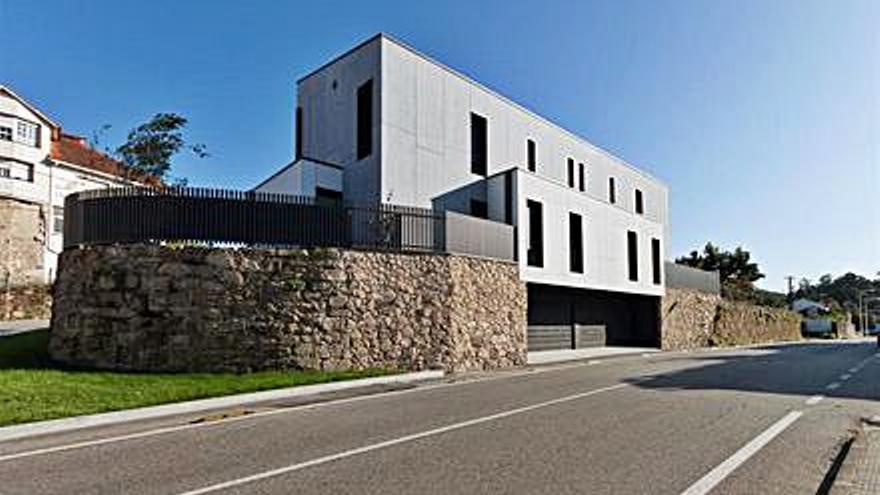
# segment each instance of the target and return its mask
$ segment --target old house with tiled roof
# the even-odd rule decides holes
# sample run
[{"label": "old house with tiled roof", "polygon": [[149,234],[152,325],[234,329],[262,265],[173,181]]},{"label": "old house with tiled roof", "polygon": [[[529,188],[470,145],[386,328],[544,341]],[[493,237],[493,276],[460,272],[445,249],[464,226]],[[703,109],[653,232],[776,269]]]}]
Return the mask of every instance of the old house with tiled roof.
[{"label": "old house with tiled roof", "polygon": [[89,146],[84,138],[65,133],[58,123],[6,86],[0,85],[0,291],[15,287],[50,283],[54,279],[58,254],[61,250],[64,219],[64,196],[82,190],[124,185],[129,182],[122,179],[122,164]]}]

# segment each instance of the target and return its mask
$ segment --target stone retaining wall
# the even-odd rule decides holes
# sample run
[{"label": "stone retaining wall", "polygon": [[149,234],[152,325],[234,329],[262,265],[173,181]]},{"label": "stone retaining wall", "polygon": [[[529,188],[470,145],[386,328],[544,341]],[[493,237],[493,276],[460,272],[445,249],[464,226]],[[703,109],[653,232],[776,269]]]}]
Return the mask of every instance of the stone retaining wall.
[{"label": "stone retaining wall", "polygon": [[717,295],[688,290],[667,288],[662,304],[662,349],[675,350],[692,349],[703,347],[742,345],[768,342],[797,340],[801,339],[800,326],[800,317],[795,313],[785,309],[773,308],[726,300]]},{"label": "stone retaining wall", "polygon": [[448,371],[500,368],[525,364],[526,292],[515,263],[446,255],[384,253],[341,250],[243,250],[135,245],[70,249],[61,254],[49,351],[56,360],[75,365],[118,370],[240,372],[268,369],[303,368],[328,370],[385,367],[412,370],[442,368]]},{"label": "stone retaining wall", "polygon": [[52,300],[49,285],[27,285],[0,289],[0,321],[7,320],[34,319],[50,319]]}]

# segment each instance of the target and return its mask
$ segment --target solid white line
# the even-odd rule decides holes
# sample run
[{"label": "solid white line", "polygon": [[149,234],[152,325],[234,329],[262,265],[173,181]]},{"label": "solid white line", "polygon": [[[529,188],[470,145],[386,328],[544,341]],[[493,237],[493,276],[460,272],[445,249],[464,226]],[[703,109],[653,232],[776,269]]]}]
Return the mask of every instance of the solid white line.
[{"label": "solid white line", "polygon": [[217,491],[289,473],[315,466],[409,442],[485,423],[502,419],[551,406],[573,401],[628,386],[628,384],[618,384],[612,386],[604,387],[535,404],[505,411],[405,436],[353,449],[268,471],[212,485],[182,493],[179,495],[199,495]]},{"label": "solid white line", "polygon": [[838,382],[833,382],[826,386],[826,390],[834,390],[840,387],[842,385]]},{"label": "solid white line", "polygon": [[682,493],[682,495],[704,495],[708,493],[741,465],[803,415],[803,411],[792,411],[771,426],[744,446],[731,456],[708,473]]},{"label": "solid white line", "polygon": [[[346,404],[406,394],[498,380],[516,377],[530,376],[555,371],[563,371],[574,368],[584,366],[584,363],[570,363],[561,365],[542,367],[537,369],[525,370],[507,374],[502,374],[458,381],[427,385],[419,387],[358,396],[328,401],[257,412],[210,422],[192,423],[159,428],[140,432],[60,445],[4,455],[0,455],[0,462],[97,446],[200,428],[218,427],[237,422],[282,414],[292,413],[330,406]],[[244,404],[236,407],[244,408],[255,404]]]},{"label": "solid white line", "polygon": [[381,385],[408,384],[424,380],[442,378],[445,374],[439,370],[372,377],[355,380],[322,383],[209,398],[95,414],[79,416],[8,426],[0,428],[0,442],[25,438],[40,435],[63,433],[81,429],[185,414],[189,414],[242,406],[254,403],[287,399],[368,386]]},{"label": "solid white line", "polygon": [[822,395],[815,395],[807,399],[805,403],[810,406],[815,405],[822,401],[825,397]]}]

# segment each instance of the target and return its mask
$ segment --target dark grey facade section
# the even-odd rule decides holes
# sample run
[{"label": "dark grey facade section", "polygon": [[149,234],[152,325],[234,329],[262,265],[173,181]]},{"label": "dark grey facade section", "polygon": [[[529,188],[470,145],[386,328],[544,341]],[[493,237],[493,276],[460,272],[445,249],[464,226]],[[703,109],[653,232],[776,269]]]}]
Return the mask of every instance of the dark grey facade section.
[{"label": "dark grey facade section", "polygon": [[667,288],[696,290],[701,292],[719,295],[721,291],[720,277],[718,272],[705,271],[684,265],[666,261],[665,264],[665,280]]},{"label": "dark grey facade section", "polygon": [[514,260],[514,228],[510,225],[461,214],[446,210],[446,251],[450,253],[463,254],[506,260]]}]

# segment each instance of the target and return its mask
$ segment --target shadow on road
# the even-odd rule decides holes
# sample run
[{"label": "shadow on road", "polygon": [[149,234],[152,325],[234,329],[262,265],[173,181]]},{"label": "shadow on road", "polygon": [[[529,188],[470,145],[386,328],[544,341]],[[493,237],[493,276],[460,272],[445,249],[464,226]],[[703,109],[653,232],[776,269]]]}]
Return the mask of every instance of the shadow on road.
[{"label": "shadow on road", "polygon": [[[851,343],[816,343],[772,345],[756,349],[722,351],[682,357],[673,359],[698,363],[695,366],[646,378],[628,380],[632,385],[647,389],[683,390],[727,390],[745,392],[810,396],[820,394],[829,397],[880,401],[880,358],[874,357],[877,350],[875,342],[855,342]],[[861,370],[847,381],[841,381],[840,377],[865,359],[869,359]],[[841,382],[840,388],[829,390],[825,387],[832,382]]]}]

